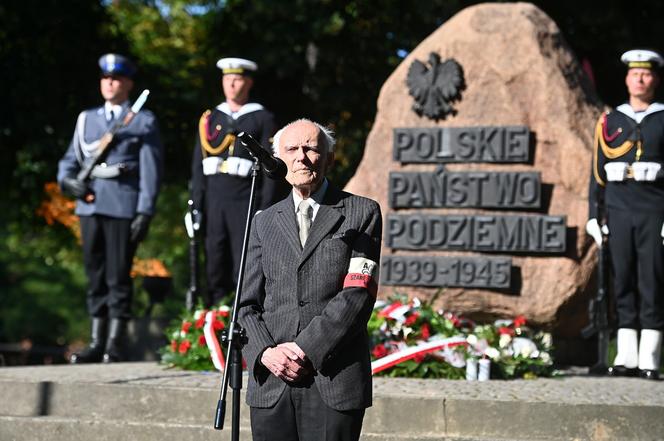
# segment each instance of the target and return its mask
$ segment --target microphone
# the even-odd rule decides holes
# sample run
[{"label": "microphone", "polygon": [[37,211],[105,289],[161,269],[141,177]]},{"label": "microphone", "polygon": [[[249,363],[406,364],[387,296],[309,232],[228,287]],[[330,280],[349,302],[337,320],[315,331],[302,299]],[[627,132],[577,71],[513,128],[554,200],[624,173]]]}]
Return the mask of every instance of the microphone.
[{"label": "microphone", "polygon": [[267,175],[272,179],[281,179],[285,177],[287,173],[287,168],[285,163],[280,159],[274,156],[260,145],[252,136],[245,132],[241,132],[237,136],[240,140],[242,144],[254,157],[258,159]]}]

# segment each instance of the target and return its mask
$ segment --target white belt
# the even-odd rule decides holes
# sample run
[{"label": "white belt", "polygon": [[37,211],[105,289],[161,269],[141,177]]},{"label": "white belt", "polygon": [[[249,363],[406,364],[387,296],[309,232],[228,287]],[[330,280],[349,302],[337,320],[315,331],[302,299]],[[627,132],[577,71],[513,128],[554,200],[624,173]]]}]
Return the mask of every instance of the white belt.
[{"label": "white belt", "polygon": [[249,175],[254,162],[244,158],[231,156],[225,160],[222,158],[215,156],[202,159],[203,171],[205,176],[220,174],[227,174],[245,177]]}]

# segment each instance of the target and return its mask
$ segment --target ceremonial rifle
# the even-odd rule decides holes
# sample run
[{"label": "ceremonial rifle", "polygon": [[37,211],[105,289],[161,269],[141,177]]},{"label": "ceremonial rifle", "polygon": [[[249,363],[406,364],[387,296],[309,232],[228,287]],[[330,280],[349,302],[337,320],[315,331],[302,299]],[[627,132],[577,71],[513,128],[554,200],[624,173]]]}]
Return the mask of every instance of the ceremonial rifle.
[{"label": "ceremonial rifle", "polygon": [[598,250],[597,282],[598,282],[597,292],[594,298],[589,301],[589,315],[590,323],[581,332],[582,336],[587,339],[597,334],[597,363],[590,367],[589,373],[595,375],[605,375],[608,367],[608,351],[610,335],[609,314],[609,300],[608,296],[609,274],[608,237],[604,232],[606,229],[606,218],[603,214],[603,205],[599,201],[600,197],[599,195],[596,203],[602,236],[602,240]]},{"label": "ceremonial rifle", "polygon": [[[128,112],[122,118],[118,118],[108,131],[102,136],[96,153],[92,160],[85,163],[77,175],[78,181],[86,182],[90,180],[93,171],[96,166],[103,162],[109,151],[110,146],[116,133],[122,128],[129,124],[140,110],[146,101],[150,91],[145,88]],[[93,195],[88,195],[86,199]]]},{"label": "ceremonial rifle", "polygon": [[200,222],[200,212],[195,208],[191,198],[188,202],[188,211],[184,219],[186,230],[190,240],[189,245],[190,282],[190,284],[185,296],[185,303],[187,311],[193,311],[199,292],[198,282],[199,278],[198,261],[198,243],[197,236],[201,227]]}]

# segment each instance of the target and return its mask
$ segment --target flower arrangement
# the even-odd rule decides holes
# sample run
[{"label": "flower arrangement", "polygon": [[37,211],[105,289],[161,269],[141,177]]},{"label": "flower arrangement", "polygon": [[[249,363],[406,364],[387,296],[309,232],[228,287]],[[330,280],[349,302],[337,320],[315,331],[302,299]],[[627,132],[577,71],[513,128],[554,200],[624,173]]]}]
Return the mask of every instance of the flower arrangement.
[{"label": "flower arrangement", "polygon": [[208,310],[199,305],[193,312],[185,312],[183,316],[173,321],[167,329],[166,334],[170,341],[168,345],[160,349],[161,362],[171,367],[176,367],[186,370],[216,370],[204,331],[207,316],[210,321],[210,326],[213,331],[218,333],[228,326],[230,318],[230,308],[223,304]]},{"label": "flower arrangement", "polygon": [[[499,320],[491,324],[479,324],[450,312],[437,311],[428,303],[414,299],[409,301],[402,297],[396,297],[388,301],[377,301],[368,324],[368,330],[372,343],[371,355],[374,375],[400,377],[466,379],[466,364],[468,360],[491,359],[491,379],[531,378],[554,375],[553,362],[550,354],[552,341],[549,333],[531,329],[522,315],[512,320]],[[208,310],[200,306],[175,321],[166,331],[171,344],[161,348],[162,364],[187,370],[208,370],[221,369],[218,341],[214,344],[206,338],[206,331],[217,334],[229,325],[230,308],[223,304]]]},{"label": "flower arrangement", "polygon": [[369,323],[369,331],[373,346],[372,355],[374,374],[396,377],[438,378],[459,379],[465,378],[466,359],[490,359],[492,364],[491,377],[499,379],[524,378],[535,378],[539,376],[550,376],[554,373],[551,355],[551,334],[542,331],[536,332],[527,326],[526,318],[519,316],[512,320],[499,320],[492,324],[479,324],[450,312],[435,311],[430,304],[414,299],[410,301],[398,297],[387,302],[377,301]]}]

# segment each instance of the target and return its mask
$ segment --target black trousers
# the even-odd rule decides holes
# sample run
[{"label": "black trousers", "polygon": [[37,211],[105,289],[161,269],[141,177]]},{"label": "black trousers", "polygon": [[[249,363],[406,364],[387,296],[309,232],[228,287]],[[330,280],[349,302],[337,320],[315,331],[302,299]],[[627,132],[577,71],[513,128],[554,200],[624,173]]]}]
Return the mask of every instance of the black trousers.
[{"label": "black trousers", "polygon": [[206,217],[206,235],[205,239],[207,286],[210,299],[214,304],[236,289],[245,227],[248,207],[248,200],[225,200],[208,201]]},{"label": "black trousers", "polygon": [[613,209],[608,211],[609,239],[609,247],[614,277],[614,290],[619,328],[639,329],[664,329],[664,248],[661,232],[664,221],[664,213],[655,213],[631,212]]},{"label": "black trousers", "polygon": [[131,306],[133,291],[133,286],[130,274],[133,259],[136,249],[136,244],[130,242],[130,229],[131,219],[124,219],[98,215],[80,216],[80,221],[84,263],[85,269],[88,279],[87,304],[89,314],[94,317],[105,317],[129,319],[131,315]]},{"label": "black trousers", "polygon": [[360,435],[365,409],[338,411],[329,407],[324,403],[313,380],[309,385],[295,387],[287,386],[277,403],[271,408],[250,408],[253,441],[357,441]]}]

